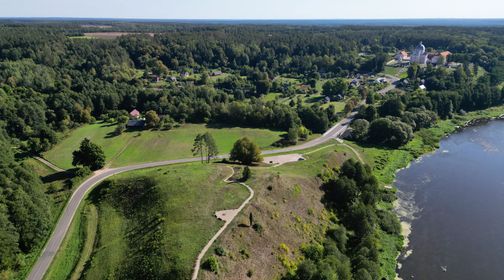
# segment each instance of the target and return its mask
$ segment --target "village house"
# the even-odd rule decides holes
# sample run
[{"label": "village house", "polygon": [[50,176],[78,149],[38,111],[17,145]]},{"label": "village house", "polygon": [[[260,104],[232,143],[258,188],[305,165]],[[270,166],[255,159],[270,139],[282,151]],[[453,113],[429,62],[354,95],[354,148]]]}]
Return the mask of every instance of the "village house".
[{"label": "village house", "polygon": [[145,125],[145,120],[141,118],[141,114],[140,113],[136,108],[129,113],[130,117],[126,125],[129,128],[143,128]]},{"label": "village house", "polygon": [[133,109],[129,114],[130,115],[130,119],[139,119],[141,115],[139,111],[137,109]]}]

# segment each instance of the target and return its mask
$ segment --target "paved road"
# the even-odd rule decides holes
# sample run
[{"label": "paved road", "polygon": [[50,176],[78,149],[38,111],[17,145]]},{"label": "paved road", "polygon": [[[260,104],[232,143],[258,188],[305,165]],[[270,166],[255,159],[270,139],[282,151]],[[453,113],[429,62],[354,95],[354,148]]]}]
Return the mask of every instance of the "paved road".
[{"label": "paved road", "polygon": [[[32,269],[27,279],[30,280],[41,280],[48,269],[64,238],[68,230],[74,216],[78,209],[79,205],[89,191],[100,182],[107,178],[117,174],[129,171],[147,168],[176,164],[200,161],[200,157],[196,158],[190,158],[164,161],[139,164],[116,168],[98,170],[90,178],[85,181],[75,190],[67,204],[51,236],[41,254]],[[307,149],[321,144],[337,137],[343,134],[354,117],[356,113],[355,112],[336,124],[320,137],[300,145],[279,149],[263,151],[264,155],[297,151]],[[221,155],[216,158],[224,158],[229,155]]]},{"label": "paved road", "polygon": [[395,89],[397,84],[399,80],[400,79],[396,77],[391,75],[384,75],[390,83],[390,85],[381,90],[378,91],[379,94],[383,95],[392,90]]}]

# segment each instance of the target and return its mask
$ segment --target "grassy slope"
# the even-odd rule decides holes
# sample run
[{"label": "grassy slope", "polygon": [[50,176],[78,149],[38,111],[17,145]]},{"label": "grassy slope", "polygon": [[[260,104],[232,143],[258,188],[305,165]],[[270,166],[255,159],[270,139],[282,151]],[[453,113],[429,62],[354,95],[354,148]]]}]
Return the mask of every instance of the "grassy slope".
[{"label": "grassy slope", "polygon": [[[218,258],[222,268],[219,275],[201,269],[200,279],[247,279],[246,273],[250,270],[253,274],[252,279],[276,279],[287,271],[296,267],[301,257],[299,247],[304,243],[323,240],[325,230],[329,223],[330,214],[326,211],[321,201],[323,193],[320,189],[320,182],[317,176],[324,165],[337,166],[354,154],[345,147],[322,145],[325,149],[314,148],[309,150],[319,150],[306,156],[307,160],[283,165],[275,168],[259,167],[252,168],[253,178],[247,182],[255,190],[256,196],[230,226],[221,238],[217,240],[213,247],[223,247],[228,255]],[[248,224],[248,217],[251,212],[256,222],[262,225],[263,232],[259,233],[248,227],[240,226],[242,224]],[[209,250],[204,259],[214,254],[214,250]],[[279,247],[288,248],[288,253]]]},{"label": "grassy slope", "polygon": [[191,149],[194,138],[199,133],[210,132],[215,139],[221,153],[226,153],[230,151],[234,142],[238,139],[245,136],[250,138],[262,148],[266,148],[281,138],[283,132],[264,129],[242,128],[208,128],[203,125],[195,124],[187,124],[169,131],[153,131],[147,130],[139,132],[126,132],[119,136],[113,137],[107,136],[115,130],[115,125],[110,125],[99,123],[84,126],[72,131],[66,138],[45,154],[47,159],[62,168],[71,168],[72,151],[77,149],[83,138],[89,138],[94,142],[102,146],[108,161],[113,166],[123,166],[128,164],[172,159],[192,157]]},{"label": "grassy slope", "polygon": [[[212,214],[217,210],[236,208],[248,195],[248,190],[236,184],[226,184],[221,180],[231,172],[226,168],[217,164],[205,165],[195,163],[159,168],[136,171],[116,176],[114,180],[126,179],[133,180],[141,176],[156,178],[157,184],[155,188],[158,197],[154,201],[149,199],[149,204],[144,206],[144,211],[138,211],[148,216],[144,220],[164,218],[162,222],[153,231],[162,231],[160,247],[162,252],[162,267],[158,267],[160,271],[168,271],[173,268],[174,264],[187,276],[190,272],[196,256],[213,234],[222,226],[223,222],[217,220]],[[131,258],[137,256],[136,248],[132,247],[132,239],[139,236],[149,236],[152,229],[145,231],[146,227],[136,219],[126,215],[111,202],[108,197],[97,203],[99,221],[97,238],[90,261],[86,267],[85,279],[102,279],[116,274],[118,268]],[[84,226],[77,215],[69,233],[50,270],[47,279],[64,279],[71,274],[80,253],[85,236],[79,234]],[[139,248],[149,243],[141,238],[134,242]],[[96,194],[98,189],[90,194]],[[139,207],[138,204],[130,207]],[[87,204],[92,202],[87,200]]]}]

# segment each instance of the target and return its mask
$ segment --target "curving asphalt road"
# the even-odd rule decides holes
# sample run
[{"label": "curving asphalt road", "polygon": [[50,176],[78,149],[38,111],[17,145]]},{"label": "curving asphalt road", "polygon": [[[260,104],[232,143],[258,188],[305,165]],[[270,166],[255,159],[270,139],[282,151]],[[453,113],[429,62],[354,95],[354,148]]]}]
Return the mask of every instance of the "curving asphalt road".
[{"label": "curving asphalt road", "polygon": [[[129,171],[147,168],[176,164],[200,161],[200,157],[196,158],[191,158],[171,160],[139,164],[116,168],[98,170],[88,179],[81,184],[74,192],[68,202],[55,228],[42,252],[27,278],[29,280],[42,280],[49,267],[63,240],[76,213],[81,202],[89,191],[100,182],[107,178],[117,174]],[[297,151],[307,149],[321,144],[342,135],[357,113],[354,112],[347,117],[336,124],[320,137],[299,145],[285,148],[264,151],[261,153],[265,155]],[[224,158],[229,155],[221,155],[216,158]]]}]

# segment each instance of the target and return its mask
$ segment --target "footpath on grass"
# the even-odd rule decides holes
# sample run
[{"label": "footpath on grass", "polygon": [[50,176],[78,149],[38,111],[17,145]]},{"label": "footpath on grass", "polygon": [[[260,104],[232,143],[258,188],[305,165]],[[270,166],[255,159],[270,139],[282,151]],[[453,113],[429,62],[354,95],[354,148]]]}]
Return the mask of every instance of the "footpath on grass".
[{"label": "footpath on grass", "polygon": [[192,280],[196,280],[201,266],[201,260],[212,245],[217,239],[225,230],[234,219],[243,209],[250,201],[254,197],[254,192],[252,188],[246,184],[242,182],[235,180],[231,180],[235,173],[233,167],[227,166],[231,169],[231,173],[226,179],[225,177],[224,182],[229,183],[236,183],[241,185],[247,188],[250,193],[249,197],[241,204],[239,208],[231,210],[227,213],[232,213],[232,216],[226,216],[225,223],[219,230],[210,240],[205,246],[197,257],[194,267],[193,271]]}]

